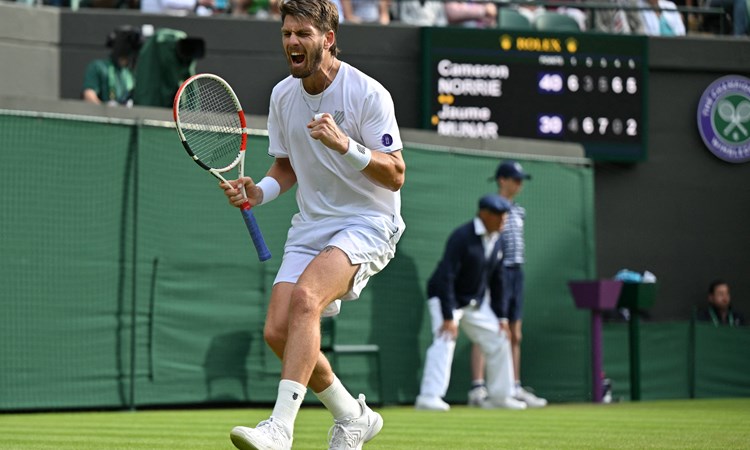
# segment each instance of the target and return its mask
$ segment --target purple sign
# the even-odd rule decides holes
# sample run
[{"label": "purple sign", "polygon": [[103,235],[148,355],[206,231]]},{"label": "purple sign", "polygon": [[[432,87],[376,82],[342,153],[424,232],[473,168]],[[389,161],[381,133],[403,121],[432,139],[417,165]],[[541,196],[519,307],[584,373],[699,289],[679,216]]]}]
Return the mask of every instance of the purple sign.
[{"label": "purple sign", "polygon": [[742,76],[730,75],[719,78],[709,85],[701,97],[697,111],[697,122],[700,134],[705,144],[714,155],[723,160],[732,163],[740,163],[750,161],[750,79]]}]

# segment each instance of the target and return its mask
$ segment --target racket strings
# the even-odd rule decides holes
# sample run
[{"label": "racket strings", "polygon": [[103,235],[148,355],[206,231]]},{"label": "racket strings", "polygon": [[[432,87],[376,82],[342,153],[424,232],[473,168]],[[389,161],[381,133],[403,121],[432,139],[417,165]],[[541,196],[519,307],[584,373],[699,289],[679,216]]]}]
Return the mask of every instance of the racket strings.
[{"label": "racket strings", "polygon": [[180,99],[179,112],[181,126],[187,143],[198,159],[208,166],[218,169],[228,167],[236,160],[240,150],[243,130],[238,113],[238,108],[233,97],[219,81],[212,79],[205,79],[201,78],[187,86]]}]

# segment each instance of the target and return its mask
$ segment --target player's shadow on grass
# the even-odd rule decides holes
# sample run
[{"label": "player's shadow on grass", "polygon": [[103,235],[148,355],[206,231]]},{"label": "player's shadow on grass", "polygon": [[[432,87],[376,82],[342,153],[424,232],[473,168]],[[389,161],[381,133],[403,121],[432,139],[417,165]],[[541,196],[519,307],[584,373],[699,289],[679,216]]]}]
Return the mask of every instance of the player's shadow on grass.
[{"label": "player's shadow on grass", "polygon": [[252,337],[249,331],[237,331],[218,335],[211,340],[203,365],[204,370],[208,402],[218,403],[249,402],[248,389],[248,372],[246,366],[246,361],[249,354]]}]

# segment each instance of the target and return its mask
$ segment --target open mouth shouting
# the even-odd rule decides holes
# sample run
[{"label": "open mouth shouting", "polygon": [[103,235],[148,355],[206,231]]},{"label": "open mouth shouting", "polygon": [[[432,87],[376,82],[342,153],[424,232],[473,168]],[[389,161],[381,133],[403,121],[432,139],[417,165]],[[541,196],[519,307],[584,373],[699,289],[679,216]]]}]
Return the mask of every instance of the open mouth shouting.
[{"label": "open mouth shouting", "polygon": [[290,59],[293,66],[297,66],[297,67],[301,66],[304,62],[306,58],[304,53],[300,52],[291,52],[290,55]]},{"label": "open mouth shouting", "polygon": [[290,50],[288,53],[288,58],[291,75],[296,78],[305,78],[311,75],[319,68],[322,58],[322,47],[316,51],[315,48],[309,52],[305,52],[304,50]]},{"label": "open mouth shouting", "polygon": [[288,58],[291,75],[296,78],[304,78],[312,74],[314,67],[309,63],[311,62],[305,52],[297,50],[288,52]]}]

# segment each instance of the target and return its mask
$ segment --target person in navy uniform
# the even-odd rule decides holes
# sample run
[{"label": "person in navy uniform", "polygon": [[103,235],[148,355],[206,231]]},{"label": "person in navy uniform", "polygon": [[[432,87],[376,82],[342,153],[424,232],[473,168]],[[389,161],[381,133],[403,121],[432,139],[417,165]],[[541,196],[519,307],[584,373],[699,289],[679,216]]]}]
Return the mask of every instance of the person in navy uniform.
[{"label": "person in navy uniform", "polygon": [[428,283],[428,307],[432,322],[433,342],[427,351],[420,391],[415,403],[416,409],[425,410],[447,411],[451,407],[443,400],[449,385],[451,368],[459,327],[464,331],[471,341],[481,348],[486,361],[488,395],[481,404],[486,408],[526,409],[526,404],[513,398],[513,369],[507,323],[503,325],[499,319],[502,288],[502,256],[499,237],[511,206],[509,202],[498,194],[488,194],[479,199],[477,215],[470,221],[456,228],[449,237],[442,257]]}]

